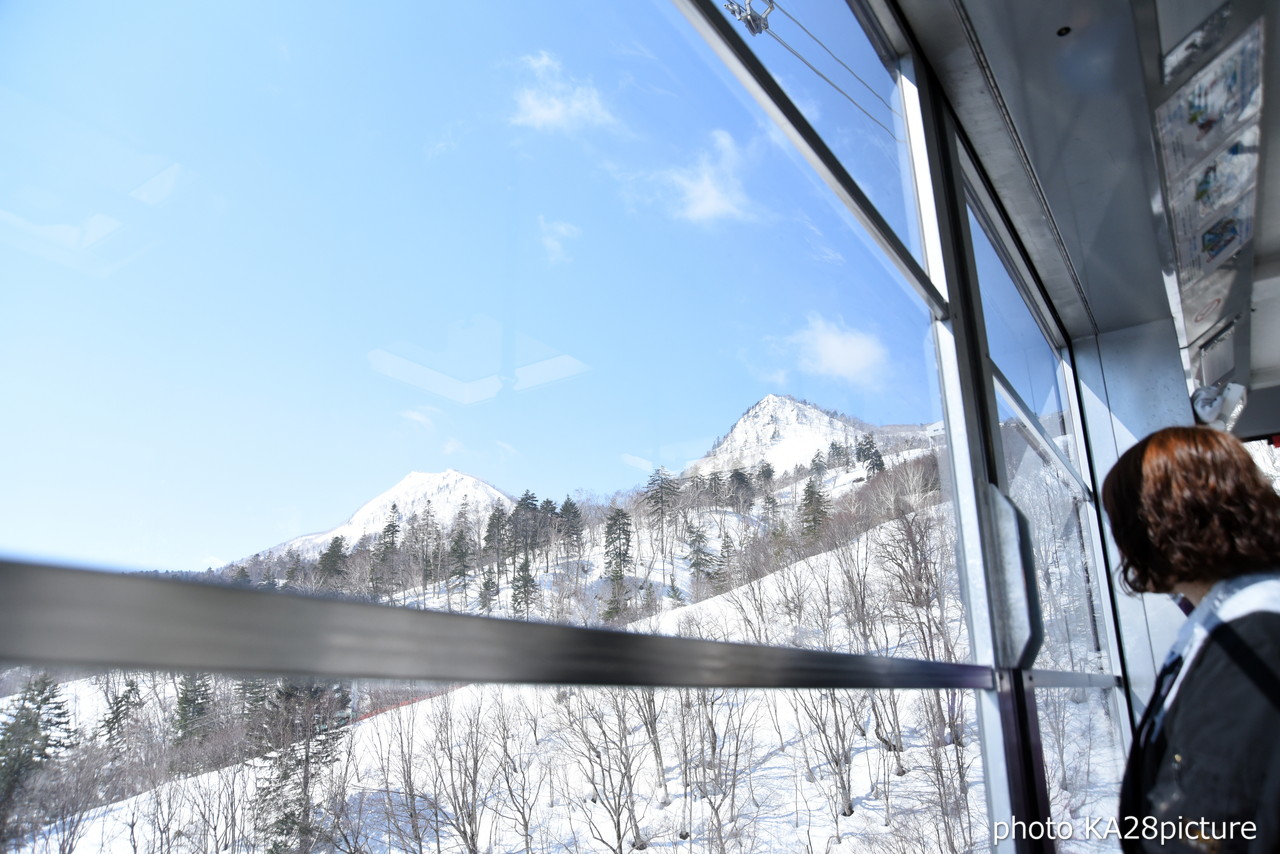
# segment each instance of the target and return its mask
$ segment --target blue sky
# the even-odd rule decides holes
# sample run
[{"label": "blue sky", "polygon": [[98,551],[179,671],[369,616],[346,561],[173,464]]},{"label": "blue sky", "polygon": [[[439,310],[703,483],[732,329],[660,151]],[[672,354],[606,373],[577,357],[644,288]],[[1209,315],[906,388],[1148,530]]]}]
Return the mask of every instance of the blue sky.
[{"label": "blue sky", "polygon": [[[331,527],[410,471],[463,470],[516,495],[526,489],[557,500],[580,489],[600,497],[638,484],[657,463],[675,470],[704,453],[744,410],[769,392],[791,394],[879,423],[928,422],[941,417],[926,313],[853,222],[670,5],[580,3],[504,11],[489,4],[184,4],[178,5],[49,3],[0,6],[0,357],[7,416],[0,425],[0,552],[127,568],[198,569],[249,554],[296,535]],[[765,35],[751,43],[895,227],[911,242],[896,116],[853,76],[855,72],[892,104],[893,82],[840,4],[787,3],[786,11],[827,41],[823,47],[775,11],[773,29],[842,88],[842,94]]]}]

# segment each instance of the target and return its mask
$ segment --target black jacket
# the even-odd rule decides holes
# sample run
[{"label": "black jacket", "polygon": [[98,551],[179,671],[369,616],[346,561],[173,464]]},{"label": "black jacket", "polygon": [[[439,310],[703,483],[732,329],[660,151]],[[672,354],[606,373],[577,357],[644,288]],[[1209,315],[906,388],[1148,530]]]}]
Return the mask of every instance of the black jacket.
[{"label": "black jacket", "polygon": [[[1125,852],[1280,852],[1280,613],[1264,609],[1212,626],[1185,663],[1180,656],[1166,664],[1157,680],[1157,687],[1135,737],[1120,794],[1120,824]],[[1230,826],[1230,822],[1254,822],[1253,840],[1243,825]],[[1153,828],[1155,838],[1142,839],[1144,828]],[[1197,833],[1226,838],[1193,839]],[[1135,831],[1138,838],[1126,838]]]}]

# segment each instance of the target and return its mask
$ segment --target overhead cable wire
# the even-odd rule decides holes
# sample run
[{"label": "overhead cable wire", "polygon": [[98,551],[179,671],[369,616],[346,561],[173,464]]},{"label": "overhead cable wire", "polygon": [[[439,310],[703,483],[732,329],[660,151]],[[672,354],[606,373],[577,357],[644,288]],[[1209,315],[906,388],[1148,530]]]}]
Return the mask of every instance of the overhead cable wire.
[{"label": "overhead cable wire", "polygon": [[869,112],[845,91],[817,68],[773,31],[767,29],[765,32],[771,36],[822,79],[843,96],[860,111],[889,134],[892,139],[898,139],[893,131]]},{"label": "overhead cable wire", "polygon": [[887,100],[832,51],[815,35],[804,26],[796,17],[792,15],[784,8],[775,2],[772,7],[784,14],[825,51],[892,112],[896,115],[900,115]]}]

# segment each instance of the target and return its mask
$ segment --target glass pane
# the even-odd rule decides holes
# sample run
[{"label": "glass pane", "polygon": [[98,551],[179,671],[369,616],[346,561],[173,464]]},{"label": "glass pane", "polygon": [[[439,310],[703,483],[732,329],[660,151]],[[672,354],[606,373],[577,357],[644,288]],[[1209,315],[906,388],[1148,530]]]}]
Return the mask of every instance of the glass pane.
[{"label": "glass pane", "polygon": [[833,840],[852,851],[973,851],[987,848],[983,774],[972,695],[966,692],[749,691],[311,682],[301,679],[114,671],[49,679],[24,669],[0,707],[38,720],[56,746],[25,771],[13,800],[22,845],[41,850],[253,851],[292,850],[421,852],[694,850],[817,851]]},{"label": "glass pane", "polygon": [[1048,342],[1019,291],[1009,270],[973,209],[969,206],[969,226],[972,238],[990,356],[1021,399],[1037,417],[1046,435],[1055,441],[1074,465],[1079,466],[1069,431],[1072,422],[1061,362],[1058,354]]},{"label": "glass pane", "polygon": [[[779,554],[780,539],[734,552],[732,564],[740,575],[738,582],[707,602],[668,612],[641,624],[645,630],[696,638],[945,661],[967,661],[971,658],[959,581],[956,535],[951,503],[941,490],[937,456],[926,453],[891,467],[841,499],[821,533],[807,545]],[[798,496],[802,514],[806,499]]]},{"label": "glass pane", "polygon": [[[831,552],[857,539],[878,585],[888,585],[894,523],[929,527],[901,607],[923,611],[945,598],[937,619],[956,625],[950,514],[933,455],[945,446],[929,312],[719,63],[670,6],[578,3],[543,14],[495,17],[487,6],[341,8],[227,3],[165,10],[128,6],[68,17],[36,6],[0,10],[1,154],[13,167],[0,182],[1,356],[11,417],[0,423],[0,443],[23,452],[0,460],[0,551],[103,566],[219,575],[241,583],[363,597],[399,605],[585,624],[627,625],[756,583],[777,570],[824,572],[841,560]],[[846,648],[853,643],[835,611],[813,619],[807,606],[783,624],[794,643]],[[891,631],[874,645],[903,654],[966,658],[960,641],[895,642]],[[848,18],[832,39],[860,39]]]},{"label": "glass pane", "polygon": [[1121,726],[1128,726],[1121,718],[1115,689],[1057,688],[1039,688],[1034,691],[1045,762],[1045,769],[1058,852],[1116,851],[1120,847],[1115,829],[1108,837],[1108,823],[1117,815],[1119,790],[1126,760],[1119,734]]},{"label": "glass pane", "polygon": [[754,37],[739,16],[747,11],[736,3],[724,4],[725,14],[742,35],[748,45],[910,251],[922,260],[917,212],[898,77],[897,57],[883,55],[876,46],[884,40],[870,38],[847,6],[810,0],[799,0],[774,9],[767,17],[767,29]]},{"label": "glass pane", "polygon": [[1008,495],[1027,518],[1030,529],[1046,639],[1034,666],[1048,670],[1106,671],[1105,633],[1101,630],[1098,581],[1088,540],[1090,507],[1075,481],[1062,470],[1061,463],[1033,442],[1026,426],[998,401],[1001,442]]}]

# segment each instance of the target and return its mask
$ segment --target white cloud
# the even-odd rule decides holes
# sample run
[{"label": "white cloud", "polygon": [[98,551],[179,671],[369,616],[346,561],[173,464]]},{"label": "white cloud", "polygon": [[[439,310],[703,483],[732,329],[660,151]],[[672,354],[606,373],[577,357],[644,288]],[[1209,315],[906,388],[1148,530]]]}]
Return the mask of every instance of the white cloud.
[{"label": "white cloud", "polygon": [[495,440],[495,443],[500,450],[509,456],[517,456],[520,454],[515,447],[508,443],[499,440]]},{"label": "white cloud", "polygon": [[624,453],[620,455],[621,461],[628,466],[632,467],[645,472],[650,472],[656,467],[652,461],[633,455]]},{"label": "white cloud", "polygon": [[426,159],[430,160],[453,151],[457,149],[458,145],[451,132],[446,132],[433,140],[429,140],[423,147],[423,152]]},{"label": "white cloud", "polygon": [[845,259],[842,253],[826,245],[815,242],[811,242],[811,247],[813,251],[812,257],[816,260],[827,263],[839,265],[844,263]]},{"label": "white cloud", "polygon": [[576,226],[566,222],[555,221],[549,222],[540,214],[538,218],[542,242],[548,254],[548,258],[551,263],[560,263],[570,260],[563,244],[564,240],[577,238],[581,234],[581,230]]},{"label": "white cloud", "polygon": [[887,351],[883,344],[873,335],[845,327],[841,322],[833,323],[811,314],[807,327],[789,336],[786,341],[793,349],[798,369],[804,373],[843,380],[855,385],[873,387],[880,385],[881,373],[887,359]]},{"label": "white cloud", "polygon": [[817,124],[821,119],[822,113],[818,101],[804,85],[798,84],[796,80],[786,75],[782,75],[777,78],[779,84],[790,99],[810,123]]},{"label": "white cloud", "polygon": [[422,408],[410,410],[401,413],[401,416],[415,423],[424,429],[430,431],[434,429],[434,422],[430,415]]},{"label": "white cloud", "polygon": [[677,217],[697,222],[707,222],[719,219],[750,219],[749,202],[739,176],[743,160],[740,151],[729,132],[717,130],[712,133],[713,151],[703,153],[694,166],[666,171],[662,177],[678,191],[679,199],[675,213]]},{"label": "white cloud", "polygon": [[455,438],[451,438],[446,441],[442,447],[442,452],[445,454],[450,455],[458,453],[465,450],[465,446],[460,441]]},{"label": "white cloud", "polygon": [[176,186],[182,170],[180,164],[174,163],[151,178],[131,192],[132,197],[148,205],[156,205],[168,198]]},{"label": "white cloud", "polygon": [[613,125],[616,120],[603,103],[598,90],[589,82],[579,81],[565,74],[558,60],[544,51],[536,55],[523,57],[522,61],[535,77],[533,86],[519,90],[516,94],[517,111],[511,119],[513,124],[549,131],[571,131],[587,127]]},{"label": "white cloud", "polygon": [[528,56],[522,57],[522,61],[532,70],[539,74],[559,75],[561,71],[561,66],[558,60],[553,57],[546,51],[541,51],[535,56]]}]

